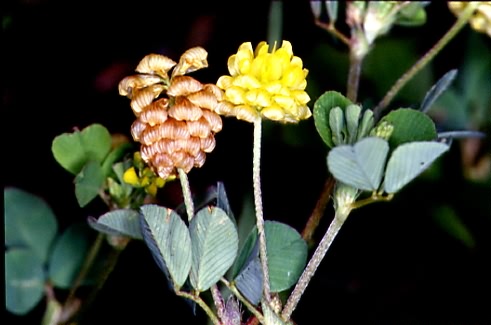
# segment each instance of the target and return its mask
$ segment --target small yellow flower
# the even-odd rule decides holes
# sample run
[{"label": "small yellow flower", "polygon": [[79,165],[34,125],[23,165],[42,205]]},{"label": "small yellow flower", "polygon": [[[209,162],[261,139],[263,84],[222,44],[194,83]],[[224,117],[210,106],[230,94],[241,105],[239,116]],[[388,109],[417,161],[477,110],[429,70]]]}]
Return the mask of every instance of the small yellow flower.
[{"label": "small yellow flower", "polygon": [[129,184],[133,186],[139,186],[140,183],[139,180],[138,176],[134,167],[131,167],[125,171],[123,177],[124,182]]},{"label": "small yellow flower", "polygon": [[[475,11],[469,22],[473,29],[479,32],[485,33],[491,37],[491,0],[486,2],[480,2]],[[456,16],[460,14],[469,3],[470,2],[449,1],[448,4],[450,11]]]},{"label": "small yellow flower", "polygon": [[155,174],[155,173],[150,167],[146,166],[144,161],[142,160],[140,152],[135,152],[133,159],[133,165],[124,172],[123,177],[124,182],[131,185],[136,188],[144,188],[145,192],[152,196],[156,196],[158,188],[162,188],[168,180],[169,181],[173,180],[177,177],[172,176],[166,179],[164,179]]},{"label": "small yellow flower", "polygon": [[283,41],[281,48],[268,52],[269,45],[265,42],[259,43],[254,52],[250,42],[243,43],[239,48],[237,53],[231,56],[228,61],[228,68],[230,75],[222,76],[217,80],[217,86],[225,91],[224,100],[217,105],[215,112],[227,116],[232,116],[251,122],[261,117],[277,121],[295,123],[301,120],[309,118],[312,114],[307,104],[311,100],[305,90],[307,84],[306,79],[309,70],[303,68],[303,61],[298,57],[293,55],[291,42]]}]

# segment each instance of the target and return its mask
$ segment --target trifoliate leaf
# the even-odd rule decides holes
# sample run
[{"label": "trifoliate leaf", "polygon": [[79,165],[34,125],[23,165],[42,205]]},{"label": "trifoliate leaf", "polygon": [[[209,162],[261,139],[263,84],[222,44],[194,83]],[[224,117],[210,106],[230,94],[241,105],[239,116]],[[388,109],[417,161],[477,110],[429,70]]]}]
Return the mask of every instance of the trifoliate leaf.
[{"label": "trifoliate leaf", "polygon": [[361,190],[370,191],[374,191],[379,188],[382,178],[386,160],[389,150],[388,142],[378,137],[369,137],[361,140],[353,145],[349,145],[337,146],[330,151],[327,157],[327,162],[329,170],[336,179],[341,182]]},{"label": "trifoliate leaf", "polygon": [[397,192],[414,179],[430,166],[436,159],[449,149],[449,146],[443,143],[427,141],[420,141],[403,144],[395,149],[388,161],[384,181],[384,191],[389,194]]},{"label": "trifoliate leaf", "polygon": [[199,291],[204,291],[208,289],[220,279],[227,271],[233,263],[237,255],[238,247],[238,235],[234,224],[221,208],[214,207],[201,209],[192,219],[189,228],[192,246],[192,264],[190,278],[192,286]]},{"label": "trifoliate leaf", "polygon": [[81,131],[77,130],[72,133],[64,133],[56,137],[52,143],[52,153],[59,164],[68,171],[75,175],[79,173],[88,161],[91,160],[101,163],[110,151],[111,145],[111,135],[105,127],[99,124],[92,124]]}]

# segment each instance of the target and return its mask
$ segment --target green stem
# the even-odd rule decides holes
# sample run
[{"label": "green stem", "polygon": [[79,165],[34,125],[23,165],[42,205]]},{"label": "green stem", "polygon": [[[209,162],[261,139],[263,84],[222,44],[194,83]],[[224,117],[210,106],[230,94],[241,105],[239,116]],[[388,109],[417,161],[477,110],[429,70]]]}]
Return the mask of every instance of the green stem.
[{"label": "green stem", "polygon": [[311,280],[339,231],[347,218],[351,209],[337,209],[334,218],[328,228],[301,276],[294,289],[290,295],[282,311],[281,316],[284,321],[288,321],[290,318],[306,288]]},{"label": "green stem", "polygon": [[302,233],[302,237],[306,242],[310,244],[312,240],[314,232],[324,214],[326,206],[330,199],[332,191],[334,187],[335,183],[335,179],[330,175],[327,179],[324,185],[323,189],[314,209],[306,224]]},{"label": "green stem", "polygon": [[463,12],[459,16],[457,20],[454,24],[440,40],[406,72],[400,77],[379,103],[373,110],[375,116],[379,117],[381,113],[389,104],[399,91],[421,70],[447,45],[466,24],[471,17],[480,2],[469,2]]},{"label": "green stem", "polygon": [[187,175],[183,169],[179,168],[178,169],[179,177],[183,194],[185,206],[186,206],[186,210],[188,217],[188,222],[189,220],[190,222],[194,215],[194,203],[192,197],[189,183]]},{"label": "green stem", "polygon": [[73,316],[69,318],[69,322],[66,322],[66,324],[70,324],[77,316],[83,314],[93,302],[114,269],[119,259],[119,257],[123,250],[121,249],[115,249],[113,248],[110,255],[106,258],[105,262],[106,262],[102,272],[98,276],[96,284],[92,288],[90,293],[84,302],[82,306]]},{"label": "green stem", "polygon": [[224,278],[220,279],[234,295],[240,300],[242,304],[244,304],[249,311],[258,319],[260,323],[264,324],[264,319],[262,314],[244,297],[242,295],[234,285],[230,283]]},{"label": "green stem", "polygon": [[175,291],[177,296],[180,296],[192,300],[198,304],[205,312],[213,323],[215,325],[222,325],[220,321],[209,306],[200,297],[187,292],[176,290]]},{"label": "green stem", "polygon": [[259,252],[263,276],[263,290],[265,298],[268,303],[271,301],[269,275],[269,271],[268,269],[265,230],[263,213],[262,196],[261,189],[260,170],[261,148],[262,124],[261,126],[262,121],[260,117],[257,117],[254,122],[253,149],[253,178],[254,198],[256,217],[256,224],[258,232],[259,242]]},{"label": "green stem", "polygon": [[75,293],[78,289],[87,275],[95,261],[96,258],[101,248],[105,235],[99,232],[96,238],[85,258],[84,263],[81,268],[72,286],[71,287],[66,300],[65,305],[70,305],[75,297]]}]

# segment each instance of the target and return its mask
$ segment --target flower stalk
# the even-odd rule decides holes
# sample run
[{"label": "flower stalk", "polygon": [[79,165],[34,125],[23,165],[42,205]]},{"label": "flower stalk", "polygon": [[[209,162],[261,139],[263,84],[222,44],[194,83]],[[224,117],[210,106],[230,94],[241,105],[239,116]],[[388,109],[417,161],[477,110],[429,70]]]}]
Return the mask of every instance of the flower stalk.
[{"label": "flower stalk", "polygon": [[262,198],[260,174],[261,145],[262,125],[262,119],[259,117],[254,120],[253,143],[253,182],[254,200],[256,216],[256,225],[258,233],[259,243],[259,251],[263,277],[263,291],[265,299],[270,303],[271,297],[270,289],[269,272],[267,258],[266,238],[265,233]]},{"label": "flower stalk", "polygon": [[186,209],[187,217],[190,222],[194,215],[194,203],[193,201],[191,192],[188,178],[186,173],[183,169],[179,168],[178,167],[178,172],[182,190],[184,202]]}]

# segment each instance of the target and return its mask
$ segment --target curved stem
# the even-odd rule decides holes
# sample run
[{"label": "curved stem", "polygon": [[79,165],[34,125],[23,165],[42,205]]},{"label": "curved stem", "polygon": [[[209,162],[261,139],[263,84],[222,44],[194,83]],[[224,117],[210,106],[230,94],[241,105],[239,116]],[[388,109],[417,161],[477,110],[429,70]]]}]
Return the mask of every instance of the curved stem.
[{"label": "curved stem", "polygon": [[220,279],[234,295],[240,300],[242,304],[244,304],[251,313],[258,319],[260,323],[264,323],[264,319],[262,314],[245,298],[242,295],[235,286],[235,285],[230,283],[224,278]]},{"label": "curved stem", "polygon": [[319,224],[324,214],[326,206],[330,199],[331,194],[335,184],[335,179],[330,175],[326,180],[320,196],[313,211],[306,224],[301,234],[303,239],[308,243],[312,242],[313,235],[315,230]]},{"label": "curved stem", "polygon": [[81,285],[83,281],[86,277],[92,266],[93,265],[102,245],[105,235],[99,232],[88,253],[80,270],[73,284],[70,289],[69,293],[65,301],[65,305],[69,305],[75,297],[75,293]]},{"label": "curved stem", "polygon": [[198,296],[187,292],[176,290],[175,291],[176,295],[179,296],[187,298],[194,301],[195,302],[202,308],[213,323],[215,325],[221,325],[221,323],[217,316],[214,313],[211,308],[207,305],[205,301]]},{"label": "curved stem", "polygon": [[263,291],[266,301],[269,303],[271,299],[270,294],[270,290],[269,273],[267,261],[266,239],[265,234],[263,211],[261,186],[260,173],[261,145],[261,138],[262,134],[261,125],[262,121],[259,116],[254,122],[253,149],[253,178],[254,198],[256,217],[256,224],[258,232],[259,244],[259,251],[263,277]]},{"label": "curved stem", "polygon": [[190,222],[194,215],[194,203],[192,197],[189,183],[187,175],[183,169],[179,168],[178,169],[179,177],[183,194],[184,202],[186,207],[186,211],[188,218],[188,222],[189,220]]},{"label": "curved stem", "polygon": [[349,46],[350,42],[348,37],[347,37],[342,33],[338,30],[336,28],[333,23],[329,23],[327,24],[322,22],[318,20],[315,20],[315,24],[319,27],[327,31],[337,38],[343,43],[348,46]]},{"label": "curved stem", "polygon": [[291,294],[290,295],[282,311],[281,316],[284,321],[288,321],[290,318],[306,288],[312,278],[335,238],[348,216],[350,209],[338,209],[332,221],[314,253],[305,269]]},{"label": "curved stem", "polygon": [[447,32],[437,43],[406,72],[400,77],[380,102],[373,110],[375,117],[379,117],[381,113],[389,104],[399,91],[421,70],[446,46],[465,25],[471,17],[475,10],[479,4],[479,2],[469,2],[466,7],[452,27]]}]

